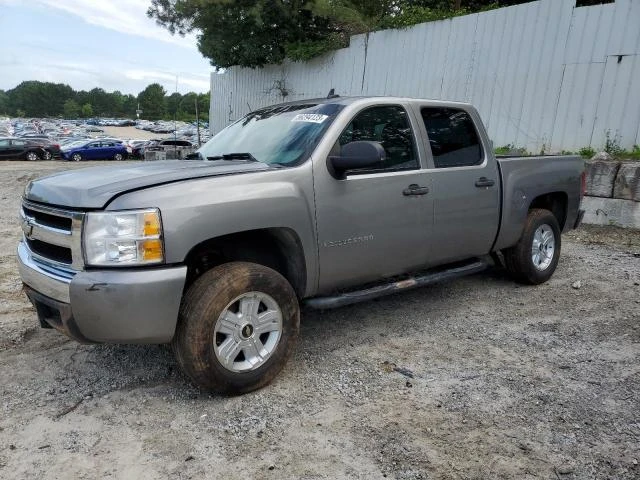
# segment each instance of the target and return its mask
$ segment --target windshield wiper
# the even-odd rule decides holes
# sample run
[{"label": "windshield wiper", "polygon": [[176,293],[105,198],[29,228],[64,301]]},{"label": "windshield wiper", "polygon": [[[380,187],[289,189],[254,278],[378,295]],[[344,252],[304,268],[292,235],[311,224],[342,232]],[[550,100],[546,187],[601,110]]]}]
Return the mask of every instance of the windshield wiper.
[{"label": "windshield wiper", "polygon": [[255,162],[259,162],[251,153],[239,152],[237,153],[229,153],[220,155],[212,156],[207,157],[208,160],[230,160],[228,161],[237,160],[247,160]]}]

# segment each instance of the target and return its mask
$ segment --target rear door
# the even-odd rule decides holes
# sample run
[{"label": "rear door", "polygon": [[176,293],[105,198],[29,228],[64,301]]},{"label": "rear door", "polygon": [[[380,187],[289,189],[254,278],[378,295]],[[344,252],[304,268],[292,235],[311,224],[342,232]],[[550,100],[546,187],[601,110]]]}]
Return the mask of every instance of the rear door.
[{"label": "rear door", "polygon": [[112,159],[116,153],[116,152],[120,150],[116,147],[116,143],[112,141],[103,141],[101,144],[100,154],[100,158],[105,159]]},{"label": "rear door", "polygon": [[94,160],[102,158],[101,153],[101,142],[94,141],[88,144],[85,149],[84,154],[87,159]]},{"label": "rear door", "polygon": [[495,239],[499,225],[500,201],[500,184],[495,157],[490,152],[491,145],[483,144],[481,134],[476,126],[480,121],[473,109],[421,105],[419,114],[428,139],[427,149],[431,150],[430,166],[429,170],[432,178],[432,196],[434,204],[434,221],[431,240],[431,259],[435,264],[459,260],[488,253]]}]

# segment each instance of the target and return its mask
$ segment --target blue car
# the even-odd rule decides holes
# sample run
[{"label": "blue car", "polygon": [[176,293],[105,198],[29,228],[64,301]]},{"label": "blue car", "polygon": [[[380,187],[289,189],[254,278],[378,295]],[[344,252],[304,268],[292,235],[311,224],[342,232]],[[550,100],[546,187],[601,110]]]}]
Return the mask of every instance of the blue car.
[{"label": "blue car", "polygon": [[114,140],[93,140],[91,141],[85,141],[77,142],[64,146],[61,151],[62,157],[66,160],[80,161],[83,160],[94,160],[111,159],[119,161],[124,160],[127,156],[127,149],[125,145]]}]

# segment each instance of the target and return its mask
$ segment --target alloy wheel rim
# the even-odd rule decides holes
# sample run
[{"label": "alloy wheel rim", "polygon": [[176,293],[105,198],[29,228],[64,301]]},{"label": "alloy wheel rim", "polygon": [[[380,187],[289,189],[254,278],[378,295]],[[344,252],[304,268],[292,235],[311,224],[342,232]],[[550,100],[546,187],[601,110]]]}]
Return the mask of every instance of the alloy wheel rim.
[{"label": "alloy wheel rim", "polygon": [[538,227],[534,233],[531,251],[531,256],[532,262],[535,268],[541,271],[546,270],[551,264],[553,260],[555,251],[555,236],[553,231],[549,225],[545,224]]},{"label": "alloy wheel rim", "polygon": [[215,355],[223,367],[233,372],[246,372],[255,370],[265,363],[271,356],[276,349],[282,336],[282,313],[276,301],[270,296],[262,292],[248,292],[237,297],[228,304],[217,319],[214,329],[213,339]]}]

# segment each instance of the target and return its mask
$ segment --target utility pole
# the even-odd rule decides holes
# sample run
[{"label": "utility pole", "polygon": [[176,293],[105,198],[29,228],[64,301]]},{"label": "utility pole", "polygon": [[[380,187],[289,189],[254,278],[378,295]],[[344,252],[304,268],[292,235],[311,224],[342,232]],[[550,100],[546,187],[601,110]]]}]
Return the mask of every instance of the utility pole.
[{"label": "utility pole", "polygon": [[[177,158],[177,147],[176,143],[177,137],[177,130],[176,132],[177,126],[176,128],[177,114],[178,106],[176,106],[176,108],[174,112],[174,157]],[[176,74],[176,79],[175,92],[178,93],[178,74]]]},{"label": "utility pole", "polygon": [[196,94],[195,103],[196,122],[197,132],[197,142],[199,148],[201,144],[201,143],[199,127],[199,119],[198,102],[198,98]]}]

